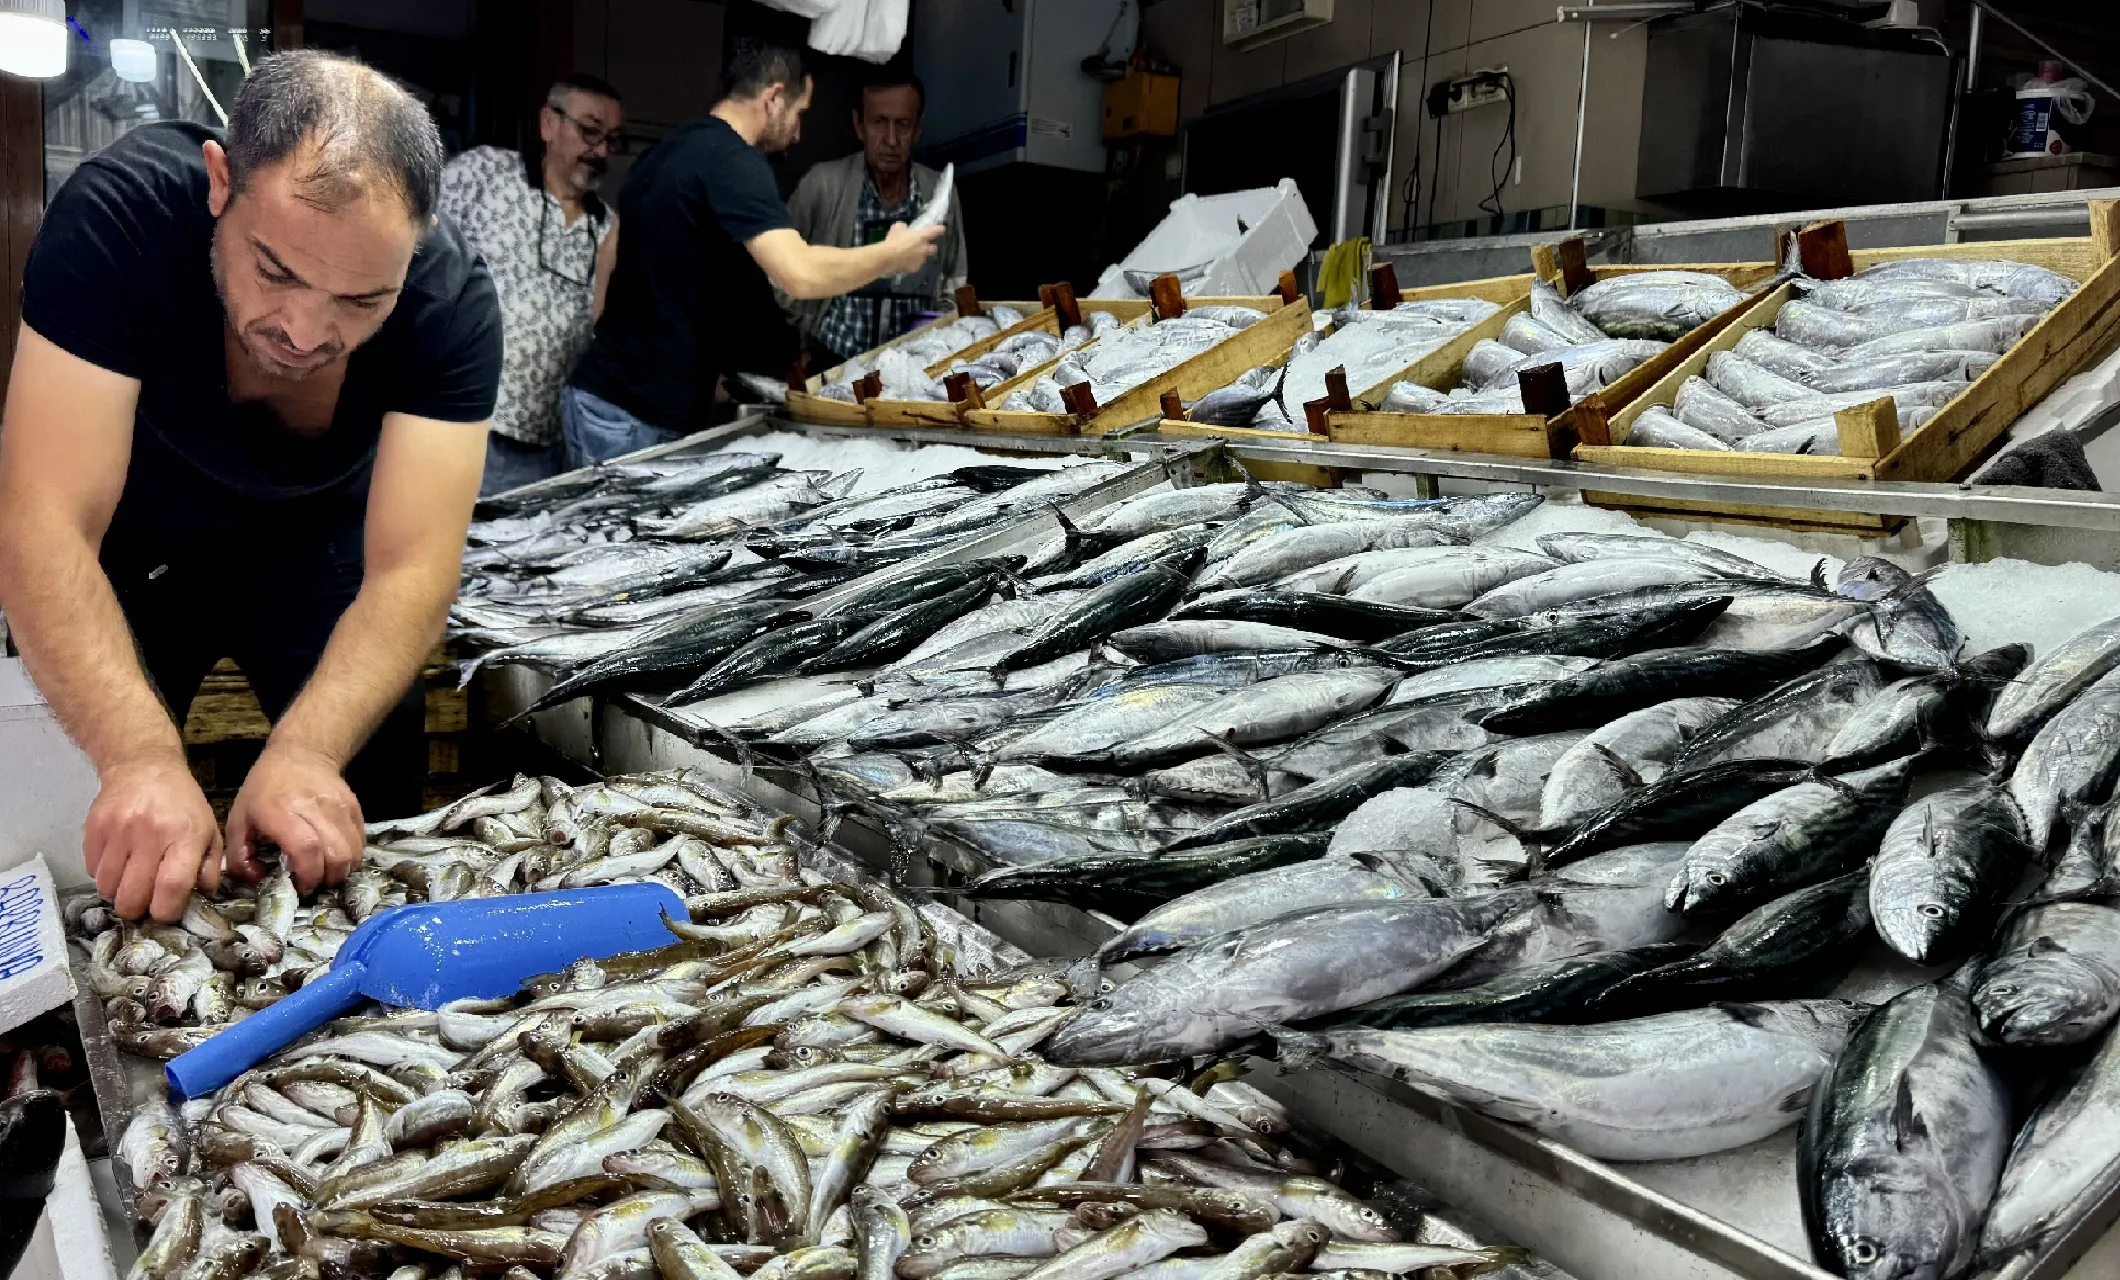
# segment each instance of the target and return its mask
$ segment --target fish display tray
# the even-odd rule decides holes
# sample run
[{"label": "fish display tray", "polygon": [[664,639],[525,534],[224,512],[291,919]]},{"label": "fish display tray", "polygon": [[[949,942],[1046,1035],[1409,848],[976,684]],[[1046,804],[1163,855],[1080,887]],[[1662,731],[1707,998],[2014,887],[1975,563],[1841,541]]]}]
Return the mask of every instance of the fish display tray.
[{"label": "fish display tray", "polygon": [[[1096,435],[1160,420],[1162,395],[1173,392],[1185,399],[1196,399],[1231,382],[1244,371],[1286,356],[1297,338],[1314,328],[1313,314],[1306,299],[1284,305],[1277,295],[1263,298],[1227,299],[1186,299],[1188,307],[1227,304],[1252,306],[1269,313],[1265,318],[1135,386],[1087,416],[985,408],[969,408],[962,414],[965,425],[973,430],[1017,434],[1069,434]],[[984,393],[996,404],[1019,387],[1028,386],[1052,366],[1046,365],[1029,371]],[[1100,301],[1094,305],[1120,314],[1123,303]]]},{"label": "fish display tray", "polygon": [[[2016,420],[2063,381],[2111,351],[2120,328],[2120,204],[2093,201],[2093,226],[2107,231],[2094,237],[1984,242],[1850,251],[1853,268],[1920,257],[2019,261],[2049,268],[2081,282],[2081,287],[2052,310],[1992,366],[1927,421],[1889,447],[1865,456],[1823,456],[1631,447],[1623,443],[1635,419],[1651,405],[1672,405],[1681,382],[1703,370],[1712,353],[1732,348],[1752,328],[1771,328],[1783,305],[1794,296],[1793,285],[1783,284],[1663,373],[1634,400],[1610,413],[1611,446],[1577,445],[1572,456],[1580,462],[1704,474],[1760,477],[1949,482],[1965,476]],[[1653,515],[1695,517],[1876,536],[1898,526],[1899,518],[1774,506],[1721,506],[1671,501],[1653,502],[1593,491],[1585,496],[1601,505]]]},{"label": "fish display tray", "polygon": [[[1585,416],[1616,413],[1757,305],[1761,297],[1755,293],[1673,342],[1669,348],[1559,414],[1465,415],[1385,412],[1376,409],[1395,382],[1409,381],[1444,392],[1458,384],[1464,359],[1481,339],[1497,339],[1511,317],[1529,309],[1529,277],[1506,277],[1489,285],[1522,280],[1524,284],[1496,313],[1447,344],[1357,395],[1355,408],[1327,413],[1330,438],[1354,444],[1406,446],[1524,457],[1565,458],[1583,432]],[[1651,271],[1686,270],[1718,275],[1740,290],[1755,290],[1776,274],[1773,264],[1741,264],[1605,266],[1587,269],[1592,282]],[[1490,293],[1472,292],[1482,281],[1432,287],[1405,296],[1492,297]]]},{"label": "fish display tray", "polygon": [[[1285,1101],[1297,1116],[1478,1221],[1507,1224],[1506,1236],[1583,1280],[1829,1280],[1808,1261],[1792,1173],[1794,1130],[1736,1150],[1693,1160],[1614,1164],[1378,1077],[1328,1065],[1282,1075],[1260,1062],[1250,1081]],[[803,773],[743,758],[704,728],[714,703],[673,710],[651,695],[578,700],[531,717],[537,736],[566,756],[609,772],[688,765],[703,768],[770,808],[822,827],[837,818]],[[1088,953],[1120,927],[1112,917],[1049,902],[964,900],[951,890],[995,864],[970,848],[930,835],[916,854],[859,813],[836,821],[835,844],[895,881],[955,908],[965,919],[1033,955],[1067,957]],[[2048,1248],[1977,1280],[2088,1280],[2113,1273],[2092,1263],[2071,1270],[2120,1214],[2120,1155],[2070,1210]],[[1092,509],[1161,482],[1214,478],[1217,449],[1174,454],[1136,468],[1076,500]],[[1838,995],[1879,1000],[1932,976],[1878,951],[1858,965]],[[489,715],[505,716],[533,701],[551,682],[546,672],[519,667],[482,671]],[[1045,515],[935,556],[922,563],[999,553],[1048,533],[1057,524]],[[728,718],[768,711],[815,695],[826,681],[785,681],[748,691],[749,705],[724,704]]]},{"label": "fish display tray", "polygon": [[[788,414],[800,421],[824,425],[869,426],[872,416],[867,405],[838,400],[818,394],[823,386],[839,379],[849,361],[808,377],[802,390],[790,388],[787,398]],[[1060,330],[1053,309],[1035,300],[982,304],[1010,306],[1025,318],[926,367],[932,377],[954,360],[975,358],[1012,336],[1035,329],[1057,334]],[[960,312],[953,306],[935,319],[862,354],[856,360],[872,367],[879,353],[958,320]],[[897,425],[913,425],[931,421],[906,411],[894,421]],[[888,402],[895,405],[923,405],[935,410],[934,402],[899,402]],[[954,414],[949,414],[949,423],[954,424]]]}]

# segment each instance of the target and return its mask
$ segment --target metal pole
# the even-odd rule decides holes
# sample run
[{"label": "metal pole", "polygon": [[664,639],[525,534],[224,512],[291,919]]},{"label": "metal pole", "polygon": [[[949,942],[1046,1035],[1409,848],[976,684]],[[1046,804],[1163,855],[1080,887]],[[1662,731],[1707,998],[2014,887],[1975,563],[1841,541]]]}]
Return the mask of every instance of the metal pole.
[{"label": "metal pole", "polygon": [[1968,93],[1976,86],[1983,51],[1985,11],[1977,4],[1971,9],[1969,21],[1968,47],[1965,79]]},{"label": "metal pole", "polygon": [[1967,55],[1961,65],[1962,78],[1952,99],[1947,129],[1946,148],[1939,182],[1938,199],[1950,198],[1964,100],[1973,90],[1978,67],[1983,16],[1982,11],[1976,6],[1971,9]]},{"label": "metal pole", "polygon": [[1576,229],[1580,203],[1580,188],[1587,107],[1587,81],[1588,63],[1591,46],[1592,25],[1585,21],[1580,73],[1574,156],[1571,183],[1568,230]]}]

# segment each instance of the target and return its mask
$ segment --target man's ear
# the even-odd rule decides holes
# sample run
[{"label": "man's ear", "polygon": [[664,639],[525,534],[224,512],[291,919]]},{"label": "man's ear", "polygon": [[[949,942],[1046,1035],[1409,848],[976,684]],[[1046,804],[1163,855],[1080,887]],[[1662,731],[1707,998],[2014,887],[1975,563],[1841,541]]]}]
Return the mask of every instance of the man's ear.
[{"label": "man's ear", "polygon": [[222,216],[233,196],[232,176],[228,156],[220,142],[209,139],[202,144],[202,154],[209,179],[209,212],[215,218]]}]

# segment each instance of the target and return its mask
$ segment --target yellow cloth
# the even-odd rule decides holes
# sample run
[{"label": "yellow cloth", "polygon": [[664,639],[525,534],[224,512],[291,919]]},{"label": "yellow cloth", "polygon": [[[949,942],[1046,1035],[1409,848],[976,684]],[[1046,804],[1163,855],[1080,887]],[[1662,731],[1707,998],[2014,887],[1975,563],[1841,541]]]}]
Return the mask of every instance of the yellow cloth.
[{"label": "yellow cloth", "polygon": [[1355,237],[1331,246],[1324,255],[1319,270],[1319,286],[1325,308],[1344,307],[1353,300],[1370,250],[1370,240],[1366,237]]}]

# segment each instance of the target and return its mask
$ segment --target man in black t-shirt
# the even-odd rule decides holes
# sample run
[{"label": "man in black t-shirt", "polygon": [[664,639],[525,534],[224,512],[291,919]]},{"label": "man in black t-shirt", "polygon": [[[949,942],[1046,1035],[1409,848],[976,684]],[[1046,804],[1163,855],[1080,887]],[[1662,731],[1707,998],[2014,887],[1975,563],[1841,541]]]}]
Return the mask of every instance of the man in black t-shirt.
[{"label": "man in black t-shirt", "polygon": [[603,460],[707,426],[718,378],[741,369],[768,370],[792,361],[793,350],[766,350],[764,334],[786,334],[770,284],[796,299],[829,298],[885,277],[919,271],[947,228],[894,225],[881,242],[850,249],[811,244],[795,230],[764,156],[795,143],[812,90],[798,49],[741,37],[733,42],[724,72],[724,96],[706,116],[683,127],[631,167],[618,199],[618,246],[604,312],[561,400],[562,431],[573,466]]},{"label": "man in black t-shirt", "polygon": [[235,99],[225,139],[192,124],[143,125],[81,165],[53,199],[26,265],[21,329],[0,436],[0,599],[33,679],[100,774],[82,838],[86,865],[121,916],[177,920],[194,885],[217,886],[224,842],[186,760],[179,727],[206,672],[224,655],[243,667],[275,727],[228,814],[225,850],[232,875],[260,876],[260,849],[277,845],[299,889],[340,881],[362,853],[362,819],[416,809],[424,755],[416,677],[455,597],[463,539],[480,478],[503,346],[495,294],[486,270],[455,229],[431,217],[444,153],[425,108],[392,82],[353,61],[304,51],[262,59]]}]

